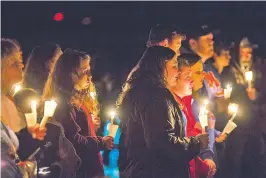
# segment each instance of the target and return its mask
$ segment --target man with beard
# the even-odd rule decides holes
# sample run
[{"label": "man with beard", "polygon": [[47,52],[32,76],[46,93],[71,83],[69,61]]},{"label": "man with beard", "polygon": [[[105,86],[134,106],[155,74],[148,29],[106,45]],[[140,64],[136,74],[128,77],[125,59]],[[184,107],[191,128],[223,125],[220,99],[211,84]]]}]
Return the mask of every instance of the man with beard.
[{"label": "man with beard", "polygon": [[[232,66],[226,69],[224,75],[223,79],[232,83],[233,89],[231,101],[239,104],[241,109],[239,116],[235,118],[235,121],[238,126],[238,128],[228,140],[228,145],[226,151],[226,156],[228,176],[234,178],[239,178],[237,177],[245,178],[254,177],[254,178],[262,176],[265,165],[265,149],[263,152],[262,149],[264,144],[262,134],[260,129],[263,116],[261,106],[266,102],[263,101],[261,96],[262,92],[260,92],[263,84],[261,81],[261,74],[264,64],[262,60],[254,57],[253,50],[258,47],[258,46],[251,43],[247,38],[243,38],[233,52],[232,62]],[[245,78],[245,72],[252,71],[253,73],[253,79],[250,87]]]}]

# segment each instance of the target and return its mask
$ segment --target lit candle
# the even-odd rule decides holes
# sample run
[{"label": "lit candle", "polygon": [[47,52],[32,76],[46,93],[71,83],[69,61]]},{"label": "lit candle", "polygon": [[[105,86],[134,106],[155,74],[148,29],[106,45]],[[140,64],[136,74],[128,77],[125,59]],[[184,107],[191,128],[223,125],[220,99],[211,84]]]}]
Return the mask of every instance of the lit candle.
[{"label": "lit candle", "polygon": [[229,99],[231,97],[232,87],[228,84],[224,90],[224,97],[225,99]]},{"label": "lit candle", "polygon": [[53,100],[49,101],[45,101],[44,115],[48,117],[53,117],[55,110],[57,106],[57,103]]},{"label": "lit candle", "polygon": [[115,110],[111,110],[109,114],[110,114],[111,120],[111,124],[113,124],[113,120],[114,120],[116,114]]},{"label": "lit candle", "polygon": [[45,101],[44,116],[41,122],[40,127],[44,127],[48,121],[50,117],[53,117],[55,110],[57,106],[57,103],[53,100],[49,101]]},{"label": "lit candle", "polygon": [[203,129],[204,132],[206,126],[208,126],[208,114],[207,116],[208,112],[207,106],[208,104],[208,100],[204,100],[204,107],[203,105],[200,109],[199,116],[199,120]]},{"label": "lit candle", "polygon": [[31,109],[32,113],[35,113],[33,114],[37,113],[37,103],[34,99],[32,102],[31,100]]},{"label": "lit candle", "polygon": [[238,109],[238,105],[234,103],[230,103],[228,107],[228,110],[230,114],[231,112],[232,116],[230,119],[230,121],[233,121],[237,113]]},{"label": "lit candle", "polygon": [[248,83],[248,87],[251,88],[251,83],[253,79],[253,72],[252,71],[249,71],[245,72],[245,78]]}]

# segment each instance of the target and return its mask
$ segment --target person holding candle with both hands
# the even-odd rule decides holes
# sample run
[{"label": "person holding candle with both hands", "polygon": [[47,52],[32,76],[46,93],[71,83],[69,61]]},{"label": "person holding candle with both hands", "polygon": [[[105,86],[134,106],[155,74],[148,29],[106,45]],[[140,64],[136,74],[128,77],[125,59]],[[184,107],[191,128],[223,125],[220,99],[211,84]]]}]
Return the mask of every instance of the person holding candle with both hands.
[{"label": "person holding candle with both hands", "polygon": [[[199,113],[200,113],[199,108],[198,102],[201,102],[200,97],[197,92],[203,85],[203,81],[204,77],[202,64],[199,57],[193,54],[182,54],[179,58],[179,65],[181,73],[178,79],[178,86],[173,87],[173,91],[176,95],[176,99],[178,103],[182,106],[183,110],[187,125],[187,132],[188,136],[200,134],[204,129],[202,129],[201,124],[198,119]],[[231,134],[232,128],[229,132],[222,133],[216,130],[215,129],[215,116],[210,112],[206,112],[209,114],[205,119],[209,118],[207,123],[204,125],[208,125],[208,129],[210,141],[210,151],[202,151],[202,154],[200,156],[203,160],[203,162],[198,159],[197,158],[196,163],[202,162],[203,167],[199,168],[200,164],[197,164],[196,168],[197,170],[194,176],[205,175],[206,176],[208,172],[207,169],[212,170],[208,173],[213,174],[215,173],[211,171],[215,170],[215,163],[212,161],[216,161],[215,154],[215,145],[214,147],[215,142],[219,143],[223,142],[227,138],[227,134]],[[193,176],[193,164],[195,164],[192,159],[191,164],[192,168],[191,170]],[[193,85],[193,98],[189,94],[192,89]],[[204,101],[205,110],[209,110],[206,103]],[[192,66],[190,70],[190,65]],[[185,60],[188,59],[188,61]]]},{"label": "person holding candle with both hands", "polygon": [[[43,140],[46,134],[46,128],[42,128],[37,124],[30,127],[26,127],[26,124],[20,116],[13,101],[13,99],[10,93],[13,86],[18,83],[22,81],[22,72],[24,67],[22,59],[22,53],[19,45],[16,41],[9,39],[1,38],[1,140],[2,138],[1,145],[1,176],[8,178],[18,178],[22,177],[22,176],[15,161],[19,161],[19,157],[17,149],[25,149],[26,153],[23,154],[30,154],[34,148],[31,149],[28,145],[29,141],[38,142],[38,140]],[[15,132],[17,136],[13,133]]]},{"label": "person holding candle with both hands", "polygon": [[90,61],[91,59],[89,55],[84,52],[68,49],[59,58],[51,72],[45,85],[44,94],[43,98],[46,100],[53,98],[58,102],[58,105],[54,116],[64,127],[66,137],[71,141],[75,148],[77,153],[81,159],[82,163],[77,173],[77,178],[84,178],[104,175],[102,160],[99,152],[105,147],[108,149],[112,149],[113,145],[113,138],[108,136],[106,137],[100,137],[96,136],[95,131],[91,129],[91,115],[95,110],[89,110],[89,107],[85,106],[84,99],[90,92],[88,89],[91,82]]},{"label": "person holding candle with both hands", "polygon": [[[41,127],[47,127],[47,133],[43,141],[39,144],[39,148],[38,148],[32,152],[31,156],[27,158],[27,164],[33,158],[35,157],[38,165],[37,168],[38,168],[37,172],[39,173],[44,167],[48,167],[50,173],[45,175],[45,177],[50,178],[58,177],[71,178],[75,177],[76,171],[80,163],[80,159],[70,141],[65,137],[64,132],[62,125],[53,118],[53,113],[56,107],[55,101],[46,101],[45,104],[46,105],[44,113],[38,114],[44,116],[40,122]],[[36,91],[32,89],[27,88],[23,88],[12,97],[14,97],[14,101],[19,111],[22,115],[25,114],[26,116],[27,125],[32,125],[37,123],[37,118],[30,117],[28,119],[27,116],[32,116],[32,112],[36,109],[37,111],[40,104],[40,97]],[[35,112],[35,117],[41,118],[36,113]],[[43,177],[43,174],[38,174],[38,177]],[[47,106],[49,103],[49,109]]]},{"label": "person holding candle with both hands", "polygon": [[[195,81],[196,85],[193,88],[193,79],[204,69],[199,65],[203,63],[197,63],[201,60],[197,55],[193,54],[182,54],[179,58],[178,66],[180,71],[181,72],[177,81],[177,85],[172,88],[172,90],[175,95],[176,100],[179,104],[183,112],[183,118],[185,119],[187,136],[195,136],[203,132],[206,129],[201,127],[202,123],[198,120],[199,112],[192,111],[199,107],[198,106],[197,101],[194,100],[191,94],[197,91],[202,87],[202,83],[196,80]],[[215,130],[215,117],[209,110],[207,106],[208,102],[204,102],[204,111],[208,111],[202,114],[207,114],[205,120],[206,118],[206,124],[203,125],[208,127],[207,131],[209,134],[210,143],[209,146],[210,149],[201,150],[200,157],[199,157],[190,161],[190,170],[192,177],[213,177],[216,171],[216,166],[214,158],[214,151],[215,137],[217,137],[215,142],[223,142],[227,137],[225,133],[221,134],[220,132]],[[203,81],[203,77],[196,77],[201,81]],[[190,65],[194,66],[192,71]],[[199,71],[195,71],[196,68]]]}]

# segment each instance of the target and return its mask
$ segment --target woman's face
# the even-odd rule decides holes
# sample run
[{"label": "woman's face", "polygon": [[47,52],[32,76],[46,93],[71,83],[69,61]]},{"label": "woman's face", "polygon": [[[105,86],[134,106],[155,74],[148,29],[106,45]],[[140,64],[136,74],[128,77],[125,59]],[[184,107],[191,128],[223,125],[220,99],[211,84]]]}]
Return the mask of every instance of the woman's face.
[{"label": "woman's face", "polygon": [[192,79],[194,83],[193,87],[193,91],[197,91],[202,88],[204,79],[203,65],[201,61],[199,61],[191,67],[192,75]]},{"label": "woman's face", "polygon": [[11,87],[17,83],[21,82],[23,75],[23,69],[24,67],[22,57],[22,52],[21,52],[19,47],[18,47],[14,49],[13,56],[6,60],[9,60],[7,61],[5,67],[2,62],[1,64],[3,65],[1,69],[2,80],[3,78],[6,82],[5,85],[6,85],[11,88]]},{"label": "woman's face", "polygon": [[74,86],[76,90],[80,90],[88,88],[91,81],[91,77],[90,64],[90,58],[89,55],[86,59],[80,60],[80,66],[78,68],[76,73],[72,75],[74,76],[73,78]]},{"label": "woman's face", "polygon": [[176,85],[177,83],[177,79],[179,72],[177,66],[177,59],[175,56],[173,59],[168,61],[167,63],[166,61],[166,66],[164,72],[164,77],[168,86],[168,87],[172,87]]}]

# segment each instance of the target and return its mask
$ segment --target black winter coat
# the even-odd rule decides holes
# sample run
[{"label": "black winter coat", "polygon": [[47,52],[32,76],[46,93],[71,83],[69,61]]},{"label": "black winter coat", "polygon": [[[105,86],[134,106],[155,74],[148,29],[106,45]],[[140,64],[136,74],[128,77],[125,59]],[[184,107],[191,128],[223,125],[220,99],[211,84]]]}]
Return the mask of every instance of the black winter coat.
[{"label": "black winter coat", "polygon": [[189,161],[199,153],[200,149],[199,143],[197,139],[193,137],[184,137],[185,133],[181,112],[172,94],[165,88],[163,88],[144,80],[127,92],[119,109],[119,113],[121,114],[121,127],[120,148],[119,165],[121,177],[134,178],[189,178]]}]

